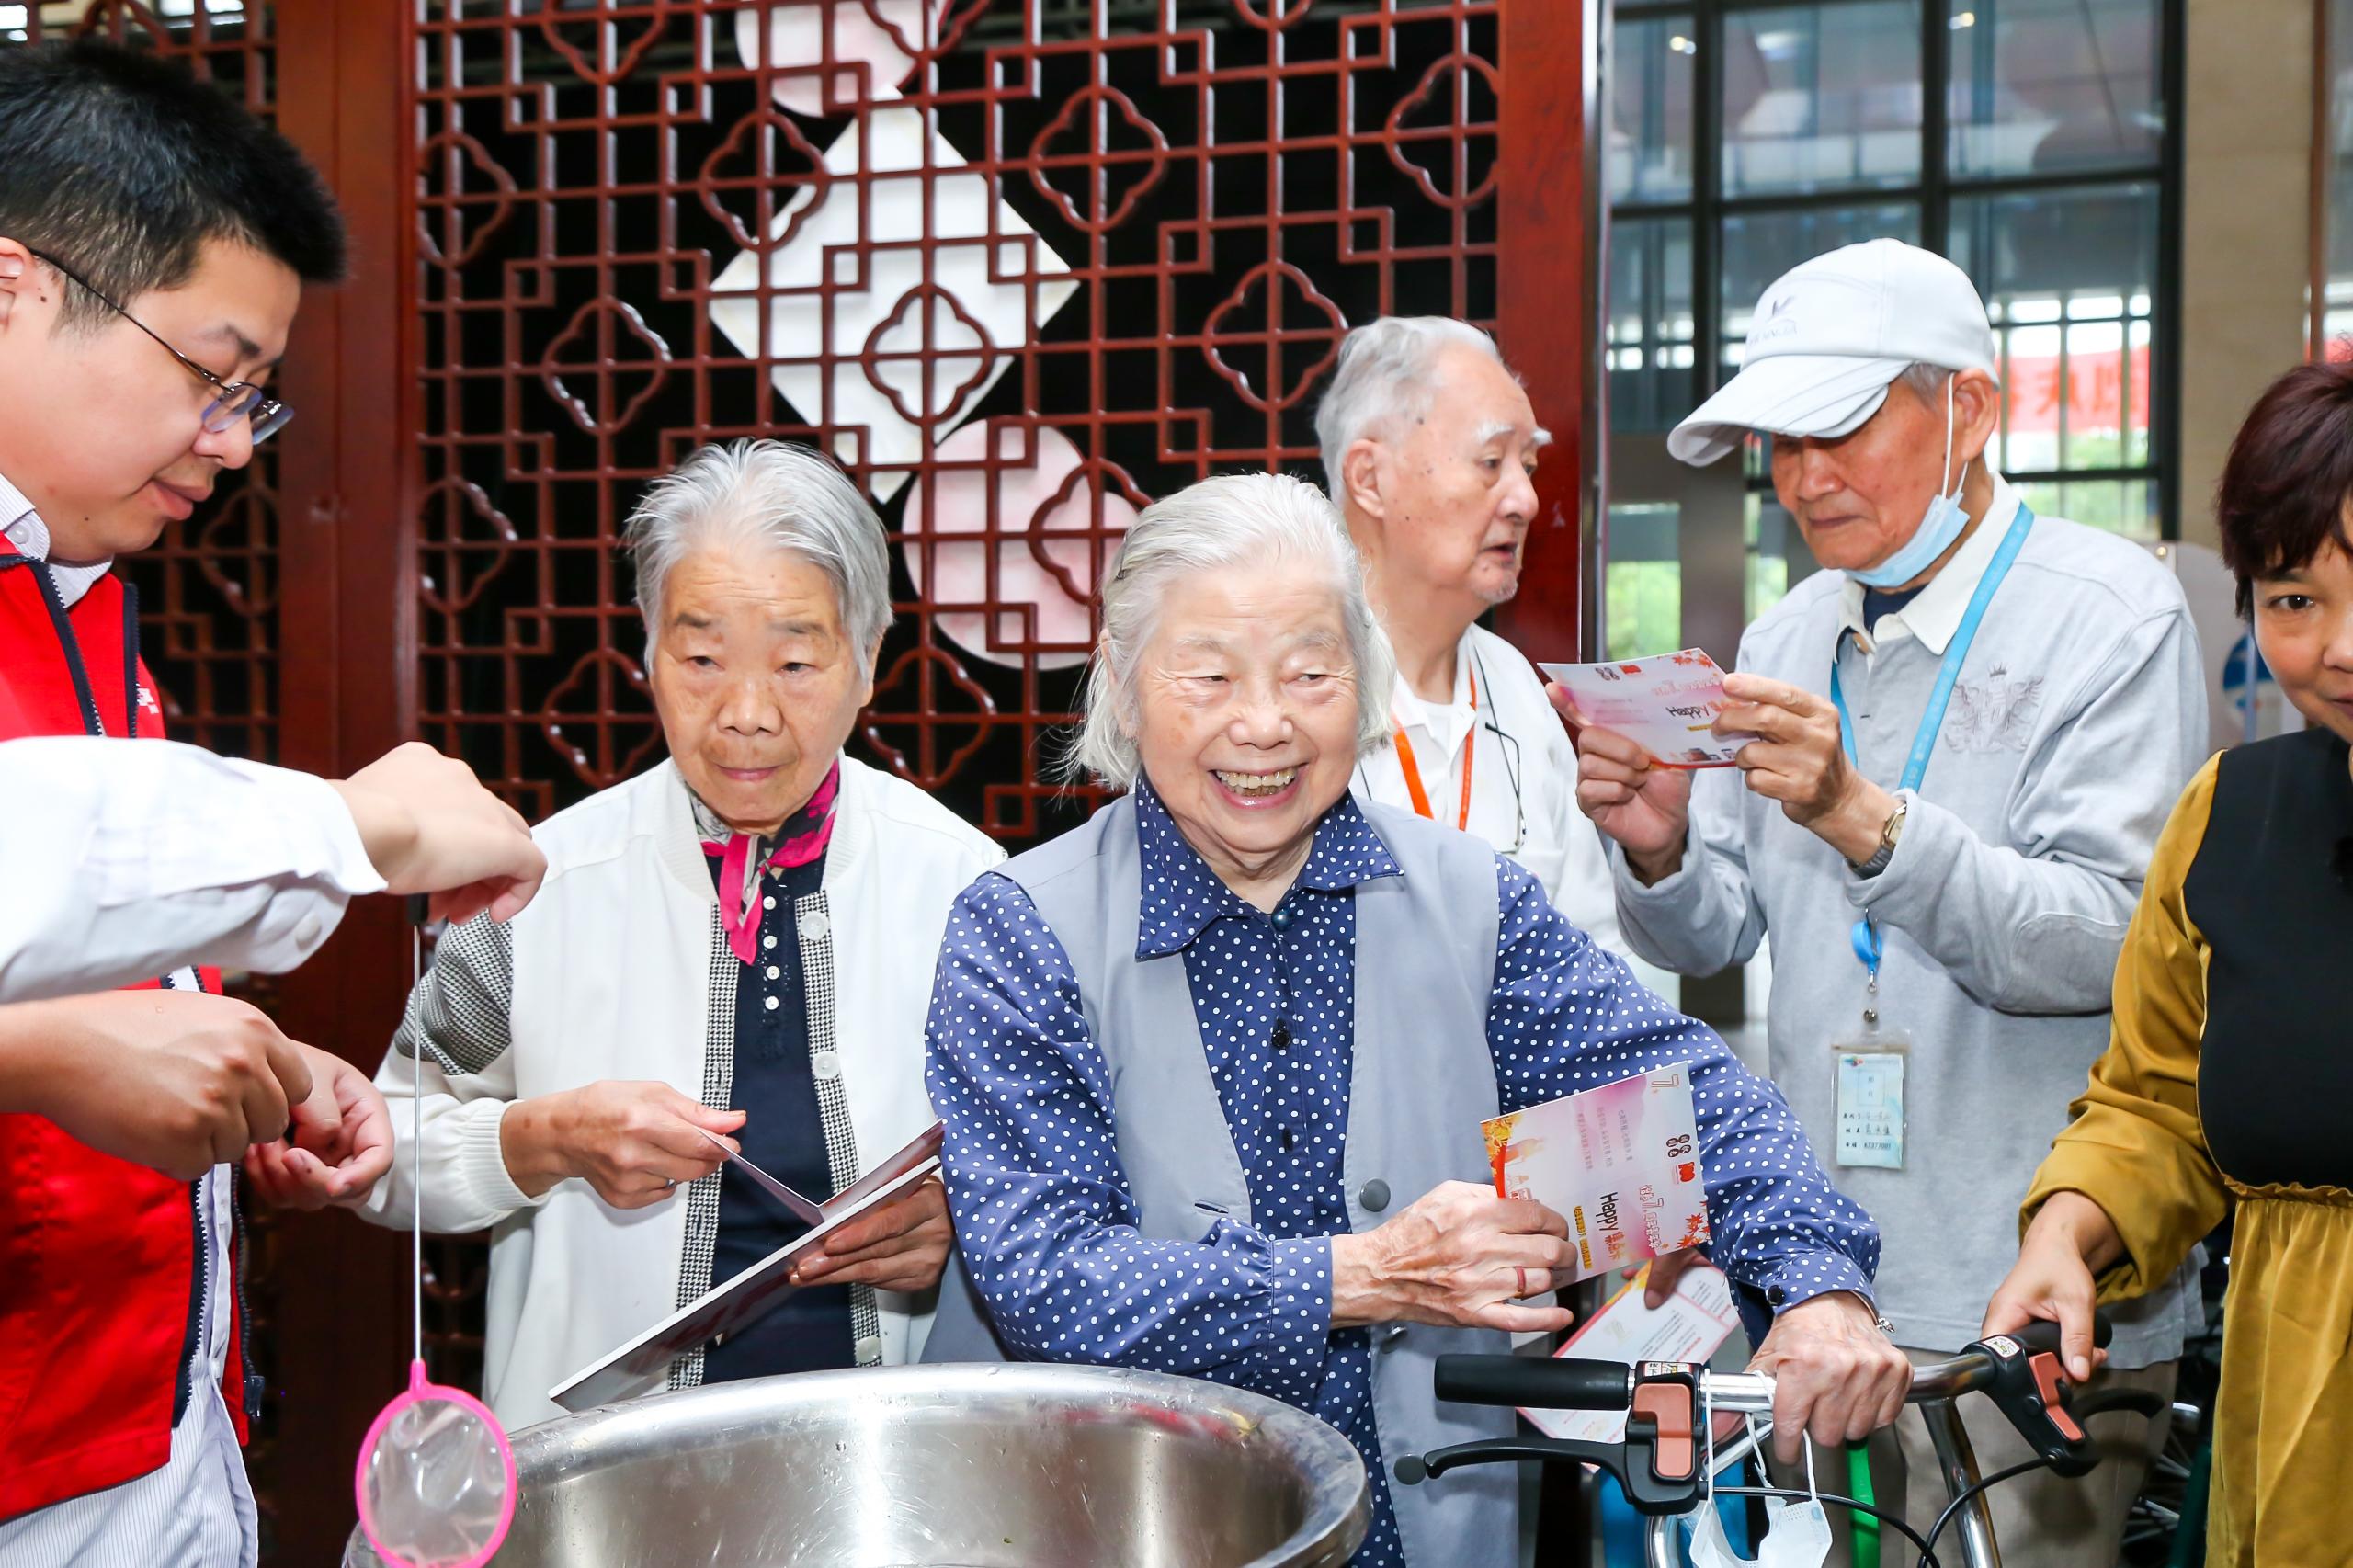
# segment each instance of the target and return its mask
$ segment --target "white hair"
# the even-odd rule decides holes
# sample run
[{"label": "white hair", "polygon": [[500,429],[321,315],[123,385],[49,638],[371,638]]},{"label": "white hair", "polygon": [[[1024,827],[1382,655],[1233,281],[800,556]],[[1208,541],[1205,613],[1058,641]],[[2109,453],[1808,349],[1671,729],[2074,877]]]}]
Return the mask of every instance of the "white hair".
[{"label": "white hair", "polygon": [[1493,339],[1483,330],[1456,319],[1435,316],[1400,317],[1382,317],[1349,332],[1343,341],[1332,380],[1318,406],[1313,422],[1328,491],[1336,498],[1346,494],[1342,466],[1348,447],[1369,434],[1392,433],[1426,415],[1438,389],[1434,363],[1440,349],[1451,345],[1477,349],[1508,370]]},{"label": "white hair", "polygon": [[872,651],[892,621],[888,555],[881,524],[863,496],[830,460],[808,448],[767,438],[703,447],[651,485],[625,525],[624,544],[635,562],[638,602],[651,642],[658,637],[666,577],[680,562],[699,550],[714,549],[791,553],[821,570],[831,582],[843,630],[861,654]]},{"label": "white hair", "polygon": [[1286,474],[1255,473],[1216,477],[1194,484],[1147,507],[1127,533],[1101,592],[1102,629],[1088,672],[1081,726],[1064,761],[1069,770],[1117,790],[1131,790],[1142,767],[1134,732],[1141,716],[1134,682],[1137,661],[1154,634],[1162,608],[1173,585],[1193,574],[1300,560],[1328,569],[1353,663],[1358,707],[1357,754],[1359,757],[1386,740],[1395,663],[1389,641],[1367,598],[1359,560],[1336,508],[1315,485]]}]

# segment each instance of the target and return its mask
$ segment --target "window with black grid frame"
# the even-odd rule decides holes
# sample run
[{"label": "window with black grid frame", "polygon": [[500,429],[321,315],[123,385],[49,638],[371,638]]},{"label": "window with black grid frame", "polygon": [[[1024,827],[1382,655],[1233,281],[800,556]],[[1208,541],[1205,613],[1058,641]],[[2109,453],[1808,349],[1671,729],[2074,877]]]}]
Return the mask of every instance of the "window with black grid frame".
[{"label": "window with black grid frame", "polygon": [[[1754,301],[1773,278],[1805,257],[1859,240],[1891,235],[1948,254],[1977,282],[1995,327],[2005,400],[1993,460],[2038,510],[2148,540],[2176,536],[2170,383],[2177,372],[2179,145],[2177,103],[2182,0],[1823,0],[1800,6],[1741,0],[1620,1],[1612,6],[1604,171],[1611,213],[1604,334],[1612,442],[1654,440],[1737,369]],[[1674,546],[1645,552],[1639,503],[1613,520],[1608,623],[1610,649],[1677,645]],[[1768,608],[1810,565],[1794,525],[1772,497],[1761,441],[1745,451],[1746,617]]]}]

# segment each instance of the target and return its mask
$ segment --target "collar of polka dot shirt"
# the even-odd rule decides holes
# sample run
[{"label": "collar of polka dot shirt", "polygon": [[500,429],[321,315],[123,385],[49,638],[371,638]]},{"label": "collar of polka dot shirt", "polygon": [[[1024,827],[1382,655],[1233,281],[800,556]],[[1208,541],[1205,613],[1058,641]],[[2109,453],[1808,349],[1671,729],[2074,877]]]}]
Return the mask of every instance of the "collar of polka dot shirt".
[{"label": "collar of polka dot shirt", "polygon": [[[1217,919],[1255,915],[1256,911],[1222,883],[1181,833],[1148,782],[1139,781],[1136,792],[1138,846],[1144,894],[1140,911],[1136,957],[1143,960],[1183,950]],[[1352,797],[1345,793],[1317,822],[1310,854],[1292,887],[1333,894],[1377,878],[1401,875],[1403,871]]]}]

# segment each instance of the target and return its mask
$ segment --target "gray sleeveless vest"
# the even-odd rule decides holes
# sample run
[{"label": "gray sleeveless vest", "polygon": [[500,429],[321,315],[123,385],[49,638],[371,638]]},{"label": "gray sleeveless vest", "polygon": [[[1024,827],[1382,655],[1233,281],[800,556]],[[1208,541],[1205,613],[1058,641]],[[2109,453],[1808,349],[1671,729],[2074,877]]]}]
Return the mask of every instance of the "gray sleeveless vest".
[{"label": "gray sleeveless vest", "polygon": [[[1361,807],[1404,874],[1357,885],[1354,1037],[1343,1176],[1351,1230],[1370,1230],[1442,1181],[1489,1182],[1480,1122],[1499,1109],[1495,1071],[1483,1032],[1498,945],[1496,875],[1493,853],[1483,842],[1389,807]],[[1251,1196],[1204,1052],[1181,953],[1138,961],[1141,869],[1132,798],[1108,805],[1083,826],[1000,868],[1025,890],[1074,964],[1089,1033],[1109,1066],[1118,1152],[1148,1238],[1199,1241],[1221,1212],[1248,1221]],[[1509,1338],[1496,1332],[1391,1324],[1371,1328],[1375,1410],[1384,1461],[1451,1443],[1511,1433],[1512,1412],[1436,1402],[1432,1363],[1442,1352],[1505,1353]],[[1467,1468],[1411,1488],[1388,1481],[1407,1561],[1417,1568],[1508,1568],[1517,1556],[1517,1473],[1512,1466]],[[954,1249],[924,1359],[934,1362],[1006,1359]]]}]

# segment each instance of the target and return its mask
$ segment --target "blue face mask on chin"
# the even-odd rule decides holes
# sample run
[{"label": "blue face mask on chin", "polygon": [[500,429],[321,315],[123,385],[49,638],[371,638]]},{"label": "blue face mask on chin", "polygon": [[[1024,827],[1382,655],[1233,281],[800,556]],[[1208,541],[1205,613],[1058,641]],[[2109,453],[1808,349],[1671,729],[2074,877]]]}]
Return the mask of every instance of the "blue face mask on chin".
[{"label": "blue face mask on chin", "polygon": [[[1965,460],[1949,494],[1941,491],[1930,503],[1920,525],[1911,539],[1884,561],[1873,566],[1848,571],[1847,575],[1868,587],[1884,590],[1898,588],[1921,575],[1949,550],[1966,528],[1970,520],[1960,500],[1969,464]],[[1953,377],[1948,376],[1948,425],[1943,473],[1949,472],[1954,427]]]}]

